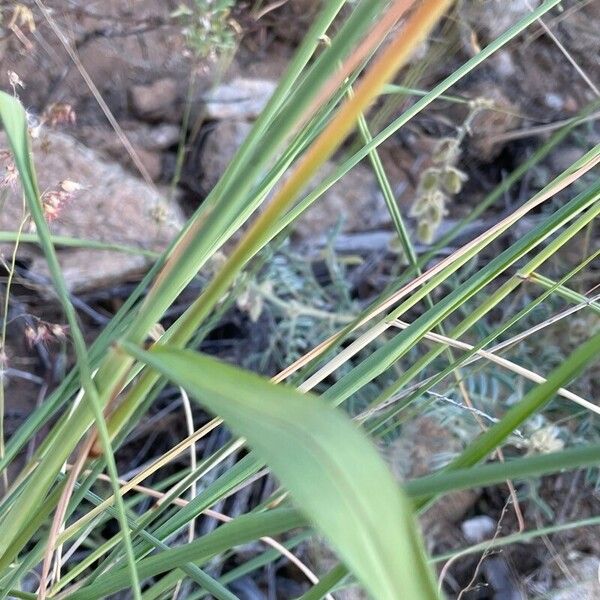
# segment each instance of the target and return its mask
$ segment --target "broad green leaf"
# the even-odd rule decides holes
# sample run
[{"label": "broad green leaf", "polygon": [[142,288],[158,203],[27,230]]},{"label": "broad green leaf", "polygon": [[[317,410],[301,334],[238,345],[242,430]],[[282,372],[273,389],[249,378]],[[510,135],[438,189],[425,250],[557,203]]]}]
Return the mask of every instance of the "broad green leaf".
[{"label": "broad green leaf", "polygon": [[[468,470],[471,470],[471,487],[488,484],[496,479],[499,474],[497,468],[481,469],[479,479],[477,470],[470,468],[484,459],[495,449],[503,444],[509,435],[535,413],[543,408],[554,396],[559,388],[565,386],[582,372],[593,360],[597,360],[600,355],[600,333],[597,333],[573,352],[566,360],[551,373],[545,383],[538,385],[528,392],[522,400],[508,411],[501,420],[471,443],[463,452],[439,473],[424,479],[422,483],[415,483],[406,485],[414,495],[416,508],[422,509],[435,499],[438,493],[464,486],[464,477],[468,477]],[[566,466],[573,465],[572,461],[577,460],[582,464],[589,464],[595,457],[596,448],[590,448],[586,456],[566,454],[564,462]],[[548,468],[547,461],[537,461],[522,465],[522,474],[536,470],[541,473]],[[331,573],[332,586],[344,576],[346,571],[338,566]],[[312,600],[316,597],[311,589],[301,600]],[[512,465],[512,475],[519,475],[519,465]],[[453,476],[454,471],[462,473]]]},{"label": "broad green leaf", "polygon": [[290,387],[273,384],[258,376],[196,353],[162,347],[145,353],[129,343],[124,347],[139,360],[157,369],[173,381],[189,390],[204,407],[223,418],[233,431],[247,439],[248,443],[269,466],[292,495],[296,505],[328,538],[342,559],[376,599],[419,598],[436,598],[437,594],[416,527],[409,500],[399,488],[373,446],[346,416],[314,395],[302,394]]}]

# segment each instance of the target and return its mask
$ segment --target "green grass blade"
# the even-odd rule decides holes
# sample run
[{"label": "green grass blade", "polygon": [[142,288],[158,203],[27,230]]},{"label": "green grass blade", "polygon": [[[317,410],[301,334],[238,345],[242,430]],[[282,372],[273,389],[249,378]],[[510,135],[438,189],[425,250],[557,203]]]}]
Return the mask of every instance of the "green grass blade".
[{"label": "green grass blade", "polygon": [[[560,0],[546,0],[537,9],[526,15],[495,40],[437,85],[427,94],[413,105],[354,154],[342,163],[334,173],[323,181],[316,189],[303,199],[280,219],[271,235],[274,236],[292,222],[303,212],[320,196],[331,187],[356,165],[368,156],[370,152],[389,138],[454,85],[466,76],[547,12],[560,3]],[[581,122],[579,118],[575,118],[572,123],[572,127]],[[501,191],[497,197],[501,196]]]},{"label": "green grass blade", "polygon": [[[218,554],[235,546],[250,542],[264,536],[273,536],[285,531],[306,525],[305,519],[295,510],[277,509],[264,513],[244,515],[217,528],[214,532],[186,545],[161,552],[137,562],[139,575],[143,579],[164,573],[187,563],[201,563]],[[127,588],[129,582],[126,570],[121,568],[119,571],[105,575],[96,582],[68,595],[70,600],[96,600],[110,595]]]},{"label": "green grass blade", "polygon": [[[44,216],[35,172],[31,158],[26,115],[23,107],[18,99],[0,91],[0,119],[5,130],[18,172],[25,197],[52,277],[55,290],[67,318],[75,351],[82,384],[97,425],[107,457],[107,465],[114,491],[118,495],[119,487],[117,470],[96,388],[93,381],[85,341],[65,283],[51,238],[49,228]],[[119,495],[117,505],[120,523],[124,536],[124,542],[129,560],[129,567],[134,598],[141,598],[137,574],[124,506]],[[6,535],[0,544],[0,554],[6,560],[5,550],[23,525],[22,518],[6,521],[4,527]],[[50,486],[54,474],[49,472],[42,481],[38,494],[42,495]],[[24,517],[27,513],[27,504],[35,500],[35,495],[23,497],[19,503]]]},{"label": "green grass blade", "polygon": [[[597,200],[600,193],[600,182],[590,188],[572,200],[537,227],[494,259],[484,268],[470,277],[467,281],[418,318],[406,329],[379,348],[349,373],[337,381],[325,392],[325,396],[338,404],[345,400],[367,383],[382,373],[416,344],[419,339],[430,331],[453,311],[494,279],[506,269],[551,234],[567,220],[572,218]],[[410,298],[385,318],[389,320],[397,318],[420,297],[425,295],[445,277],[443,272],[438,278],[434,278],[419,291],[412,294]],[[449,268],[455,270],[460,262],[464,262],[469,255],[465,254],[459,261],[455,261]]]},{"label": "green grass blade", "polygon": [[341,413],[312,395],[304,395],[291,388],[272,384],[255,375],[193,352],[160,348],[146,353],[127,343],[126,348],[139,360],[148,364],[189,390],[205,407],[221,416],[236,433],[242,435],[291,492],[298,506],[328,538],[365,587],[377,598],[392,600],[399,597],[434,598],[437,594],[430,574],[425,566],[423,549],[406,498],[397,487],[391,475],[371,445]]},{"label": "green grass blade", "polygon": [[301,596],[298,600],[320,600],[344,579],[348,576],[348,570],[342,565],[337,565],[320,579],[320,581],[307,592]]},{"label": "green grass blade", "polygon": [[[563,245],[567,243],[600,212],[600,204],[596,204],[574,222],[525,265],[519,269],[518,274],[514,275],[494,292],[491,296],[478,302],[478,306],[462,321],[449,334],[451,338],[458,339],[470,329],[495,307],[500,305],[514,289],[519,286],[532,270],[536,269],[546,260],[560,250]],[[412,401],[440,382],[453,370],[465,362],[479,350],[484,348],[516,323],[538,304],[553,292],[548,292],[541,296],[475,345],[473,349],[463,354],[458,361],[452,360],[450,365],[435,375],[432,380],[414,392],[402,405],[407,405]],[[394,382],[386,387],[371,404],[370,408],[376,407],[401,390],[414,376],[420,372],[443,351],[444,346],[441,345],[431,350],[408,369]],[[572,273],[574,275],[578,271],[577,267]],[[600,193],[599,185],[596,193]],[[567,279],[572,275],[568,274]]]},{"label": "green grass blade", "polygon": [[[503,443],[506,438],[528,418],[551,401],[558,389],[565,386],[581,372],[592,360],[597,359],[600,354],[600,332],[577,349],[549,376],[546,382],[532,389],[519,404],[509,410],[502,420],[476,439],[466,450],[435,477],[440,477],[453,471],[463,471],[470,470],[473,475],[469,487],[477,487],[478,483],[475,470],[468,469],[488,456],[496,448]],[[324,595],[346,575],[347,571],[343,566],[338,565],[324,578],[319,586],[319,591]],[[436,493],[420,496],[415,504],[420,509],[426,506],[435,499]],[[303,596],[301,600],[314,600],[323,596],[312,594],[312,590]],[[330,583],[328,587],[322,584],[325,579],[329,579]],[[482,485],[486,485],[482,476]],[[487,474],[484,469],[482,473]]]},{"label": "green grass blade", "polygon": [[572,303],[577,304],[583,303],[588,305],[590,309],[597,314],[600,314],[600,303],[592,301],[585,295],[582,294],[568,288],[563,285],[558,285],[553,280],[546,276],[537,273],[533,273],[528,276],[528,281],[536,283],[545,289],[551,289],[558,295]]},{"label": "green grass blade", "polygon": [[[263,137],[260,149],[241,178],[234,178],[228,182],[232,193],[225,193],[225,189],[220,190],[219,210],[209,211],[208,218],[200,223],[197,215],[193,220],[201,232],[196,235],[189,226],[183,235],[167,254],[171,260],[176,254],[179,259],[169,264],[176,268],[175,278],[183,285],[187,284],[201,266],[219,247],[219,241],[252,197],[251,192],[261,168],[257,158],[266,165],[277,149],[275,142],[267,144]],[[294,126],[293,112],[297,109],[297,117],[301,116],[308,102],[319,90],[321,84],[337,66],[339,60],[349,52],[384,4],[382,0],[375,2],[363,0],[356,8],[330,47],[326,48],[314,65],[310,73],[294,91],[294,102],[286,104],[285,110],[279,117],[281,122],[273,130],[280,143]],[[50,435],[52,440],[41,462],[43,466],[30,479],[27,497],[31,506],[40,502],[44,492],[68,455],[91,424],[90,413],[86,414],[87,406],[77,408],[68,428],[62,428],[58,437],[56,428]],[[176,288],[180,285],[173,282],[155,288],[146,298],[146,302],[134,314],[127,332],[128,339],[141,342],[147,332],[161,316],[177,295]],[[105,405],[130,367],[126,359],[109,351],[95,377],[100,397],[100,404]],[[13,519],[13,528],[17,528],[20,517]],[[164,283],[166,278],[158,278]]]},{"label": "green grass blade", "polygon": [[[339,33],[316,61],[310,71],[298,84],[268,128],[261,118],[255,128],[263,134],[255,140],[253,135],[249,143],[240,149],[238,158],[234,158],[229,175],[225,175],[205,203],[207,208],[200,207],[186,231],[176,251],[179,260],[167,266],[140,309],[136,322],[132,327],[132,341],[138,341],[161,316],[174,299],[217,248],[223,233],[230,230],[240,212],[253,200],[251,193],[259,174],[268,164],[284,140],[293,130],[311,101],[341,60],[350,52],[385,3],[381,0],[365,0],[359,2]],[[217,201],[219,210],[211,210]],[[286,90],[292,87],[286,84]]]},{"label": "green grass blade", "polygon": [[[447,469],[452,470],[471,466],[482,460],[491,452],[503,443],[506,438],[536,412],[542,409],[554,396],[559,388],[564,387],[579,375],[588,364],[600,356],[600,333],[597,333],[573,352],[566,360],[549,375],[546,382],[535,387],[516,405],[507,412],[500,422],[494,425],[486,432],[473,441],[465,451],[448,465]],[[475,477],[473,484],[478,485]]]},{"label": "green grass blade", "polygon": [[505,462],[497,462],[472,468],[468,468],[439,473],[406,482],[404,486],[407,494],[418,502],[428,497],[435,496],[461,489],[470,489],[499,483],[504,481],[531,478],[552,473],[556,473],[565,469],[596,466],[600,463],[600,445],[593,445],[585,447],[565,450],[558,452],[516,459]]},{"label": "green grass blade", "polygon": [[[140,255],[155,259],[159,257],[159,253],[149,250],[132,246],[114,243],[89,240],[67,236],[51,235],[50,240],[54,246],[58,246],[113,251],[127,254]],[[28,233],[20,233],[16,231],[0,231],[0,242],[14,242],[18,240],[22,243],[40,244],[39,235]]]}]

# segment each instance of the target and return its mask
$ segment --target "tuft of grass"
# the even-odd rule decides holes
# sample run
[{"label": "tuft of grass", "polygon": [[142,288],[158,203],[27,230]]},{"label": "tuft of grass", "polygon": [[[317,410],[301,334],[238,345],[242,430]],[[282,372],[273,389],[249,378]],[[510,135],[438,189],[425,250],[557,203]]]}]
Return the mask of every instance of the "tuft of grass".
[{"label": "tuft of grass", "polygon": [[[600,454],[597,442],[538,455],[520,456],[511,443],[537,414],[550,428],[549,407],[557,397],[591,403],[568,389],[600,355],[600,334],[573,340],[569,354],[551,369],[535,360],[527,369],[499,354],[551,324],[536,321],[537,310],[551,301],[577,303],[596,314],[599,305],[571,284],[597,257],[589,247],[578,263],[553,278],[541,272],[554,255],[588,229],[600,211],[600,183],[591,176],[600,161],[600,145],[592,149],[506,217],[442,260],[417,255],[378,153],[378,146],[435,100],[463,101],[446,91],[560,2],[547,0],[432,89],[375,136],[369,128],[369,108],[382,95],[399,91],[393,79],[453,2],[359,0],[333,35],[331,26],[345,2],[326,2],[271,100],[217,186],[93,344],[87,346],[63,279],[54,245],[105,247],[83,240],[52,236],[44,215],[30,154],[25,112],[16,97],[0,94],[0,113],[36,233],[0,232],[0,239],[39,244],[46,257],[76,355],[76,366],[1,450],[0,469],[4,475],[34,434],[46,430],[33,458],[19,471],[0,501],[0,596],[94,599],[131,589],[135,598],[162,598],[180,593],[182,581],[198,587],[188,597],[234,598],[229,582],[293,552],[317,531],[326,537],[343,563],[318,577],[296,556],[294,562],[314,584],[302,599],[320,598],[354,579],[375,598],[438,598],[430,563],[444,557],[427,558],[415,520],[420,511],[451,491],[534,477],[564,469],[597,465]],[[277,272],[275,247],[284,243],[295,220],[333,183],[366,156],[370,159],[408,263],[392,272],[390,284],[370,306],[359,306],[342,287],[329,296],[297,268],[301,302],[284,296],[255,274]],[[395,482],[376,450],[390,432],[447,393],[454,411],[472,396],[480,408],[467,406],[464,414],[489,416],[490,426],[438,472],[410,481]],[[288,345],[290,364],[270,381],[194,351],[234,304],[256,319],[267,303],[279,309],[286,324],[299,312],[313,320],[298,335],[310,350],[300,356],[299,346]],[[168,384],[183,387],[213,418],[126,480],[118,475],[116,454]],[[585,118],[584,114],[569,122],[499,186],[447,237],[449,241],[479,212],[490,206]],[[458,192],[462,176],[448,150],[435,171],[435,186],[424,185],[431,172],[422,174],[420,197],[427,205],[432,191]],[[230,498],[270,473],[276,478],[264,497],[232,519],[221,512]],[[301,192],[357,127],[362,145],[308,196]],[[162,331],[161,321],[200,270],[207,283],[181,316]],[[478,404],[483,392],[474,383],[489,380],[506,382],[515,396],[513,406]],[[535,211],[539,217],[525,234],[508,241],[499,253],[494,244]],[[59,548],[78,553],[60,576],[50,578],[52,559]],[[193,10],[207,9],[224,28],[230,3],[197,2]],[[222,436],[217,446],[206,443],[202,459],[185,462],[182,457],[213,435]],[[42,583],[37,594],[22,591],[22,582],[41,568]],[[206,515],[228,522],[201,534],[194,522]],[[238,546],[260,541],[270,546],[251,558],[236,552]],[[547,527],[492,542],[496,545],[528,539],[548,532]],[[484,464],[509,445],[510,461]],[[406,13],[401,28],[386,41],[381,37]],[[513,301],[526,286],[540,286],[525,300]],[[202,37],[205,52],[220,43]],[[498,321],[487,320],[496,310],[504,316]],[[327,329],[314,325],[320,319],[328,319]],[[322,36],[331,34],[331,42],[321,47]],[[195,539],[179,543],[191,531]]]}]

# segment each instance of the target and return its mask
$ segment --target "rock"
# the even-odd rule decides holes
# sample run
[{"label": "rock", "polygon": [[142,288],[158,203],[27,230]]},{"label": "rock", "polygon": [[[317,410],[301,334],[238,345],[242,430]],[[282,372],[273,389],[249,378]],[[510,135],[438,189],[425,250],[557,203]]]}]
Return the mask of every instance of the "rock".
[{"label": "rock", "polygon": [[[445,462],[463,450],[462,442],[447,428],[438,423],[433,417],[425,415],[417,417],[403,426],[400,437],[387,448],[386,454],[393,473],[401,480],[423,476],[431,473],[440,467],[440,462]],[[454,529],[454,525],[464,518],[479,496],[475,490],[460,490],[445,495],[435,503],[433,507],[421,516],[422,526],[428,538],[433,538],[434,543],[438,543]]]},{"label": "rock", "polygon": [[[574,114],[594,98],[594,92],[575,67],[566,60],[561,50],[538,23],[534,23],[521,38],[494,55],[481,66],[479,78],[483,73],[488,81],[488,87],[500,90],[518,110],[517,114],[527,115],[532,125],[561,119]],[[598,81],[598,57],[600,53],[600,39],[596,25],[600,16],[600,2],[584,2],[577,6],[566,7],[561,14],[548,13],[543,19],[572,59],[587,75],[592,82]],[[540,5],[540,0],[469,0],[459,4],[459,22],[466,25],[465,48],[469,53],[474,52],[472,33],[477,39],[477,46],[484,47],[518,20]]]},{"label": "rock", "polygon": [[278,36],[295,43],[295,45],[302,41],[306,28],[310,25],[321,8],[322,4],[322,0],[294,0],[294,2],[285,2],[280,13],[281,23],[294,23],[295,27],[279,27]]},{"label": "rock", "polygon": [[544,101],[547,106],[554,111],[557,112],[561,111],[564,107],[565,103],[565,99],[561,95],[554,93],[549,93],[545,95]]},{"label": "rock", "polygon": [[488,65],[490,65],[498,77],[503,80],[516,75],[517,73],[517,66],[513,54],[507,50],[501,50],[491,56]]},{"label": "rock", "polygon": [[484,45],[498,37],[539,4],[541,0],[471,0],[460,4],[461,17],[478,35],[480,44]]},{"label": "rock", "polygon": [[573,578],[566,578],[557,585],[552,596],[553,600],[595,600],[600,597],[600,560],[595,556],[585,555],[574,552],[575,556],[569,557],[567,564],[568,571]]},{"label": "rock", "polygon": [[270,80],[242,78],[236,78],[229,82],[218,86],[205,94],[202,98],[203,102],[204,118],[211,120],[222,120],[226,119],[247,120],[255,119],[263,110],[276,87],[276,83]]},{"label": "rock", "polygon": [[[158,182],[162,173],[162,151],[175,145],[179,141],[180,129],[176,125],[164,124],[152,126],[138,122],[124,122],[122,126],[125,134],[153,180]],[[74,129],[73,134],[86,145],[127,167],[135,174],[139,175],[138,170],[117,134],[109,126],[89,125],[83,125]]]},{"label": "rock", "polygon": [[[294,224],[294,235],[300,240],[308,240],[328,233],[341,222],[343,232],[354,232],[365,231],[387,227],[392,221],[372,170],[366,165],[358,164],[340,180],[325,192]],[[301,196],[304,197],[337,169],[337,164],[328,162],[320,169],[318,179],[309,186]]]},{"label": "rock", "polygon": [[148,150],[164,150],[176,145],[179,141],[181,133],[180,127],[166,123],[162,123],[155,126],[145,126],[140,124],[127,133],[130,138],[135,143]]},{"label": "rock", "polygon": [[[163,250],[183,226],[184,219],[178,205],[167,204],[158,191],[130,174],[117,164],[106,160],[68,135],[50,131],[33,143],[33,155],[41,191],[57,190],[63,180],[70,180],[83,187],[60,208],[59,214],[50,224],[53,234],[126,245],[157,252]],[[146,256],[110,251],[80,248],[59,248],[59,257],[68,288],[77,291],[107,285],[135,275],[150,264],[151,259]],[[16,190],[8,196],[0,216],[0,229],[16,231],[22,219],[20,191]],[[36,246],[22,244],[18,256],[32,260],[31,269],[40,275],[48,275],[45,260]],[[0,147],[7,147],[3,135],[0,139]]]},{"label": "rock", "polygon": [[[313,240],[321,235],[326,234],[342,220],[343,230],[349,232],[370,230],[389,225],[390,221],[388,212],[371,169],[364,165],[358,164],[338,182],[324,193],[315,203],[294,225],[294,234],[297,241]],[[203,189],[209,192],[216,183],[251,129],[251,124],[238,120],[225,120],[217,123],[207,135],[200,157],[200,168]],[[328,162],[320,169],[318,179],[309,185],[303,196],[315,189],[320,181],[333,173],[338,166],[332,162]]]},{"label": "rock", "polygon": [[173,78],[161,78],[147,85],[134,85],[129,90],[129,97],[132,109],[135,114],[142,119],[150,122],[157,121],[164,121],[177,122],[180,118],[180,114],[178,98],[178,84]]},{"label": "rock", "polygon": [[[598,25],[600,18],[600,3],[596,2],[583,3],[570,13],[567,18],[561,19],[558,25],[558,36],[578,65],[586,70],[592,81],[598,84],[598,58],[600,54],[600,35],[598,35]],[[574,72],[575,78],[580,76]]]},{"label": "rock", "polygon": [[410,421],[403,426],[399,438],[388,447],[387,456],[393,471],[401,480],[427,475],[437,468],[440,455],[449,457],[459,452],[462,448],[460,440],[449,429],[445,428],[430,416],[420,416]]},{"label": "rock", "polygon": [[521,590],[518,582],[504,555],[487,557],[483,562],[482,569],[489,586],[494,590],[493,600],[526,600],[526,596]]},{"label": "rock", "polygon": [[[202,182],[202,188],[208,193],[215,185],[225,170],[238,149],[252,128],[251,124],[244,121],[234,120],[224,120],[216,123],[208,133],[200,154],[199,169]],[[198,176],[198,169],[192,168],[192,175]]]},{"label": "rock", "polygon": [[487,515],[479,515],[463,521],[461,525],[461,529],[467,541],[474,544],[490,538],[495,531],[497,526],[496,522]]},{"label": "rock", "polygon": [[[123,115],[127,102],[126,92],[131,83],[145,83],[161,77],[171,77],[181,85],[181,91],[185,90],[192,63],[186,53],[186,39],[180,26],[169,16],[175,4],[158,0],[136,0],[135,5],[121,0],[103,0],[102,11],[89,11],[73,3],[56,4],[51,8],[57,24],[75,49],[84,68],[97,86],[113,112]],[[24,28],[25,38],[20,39],[10,32],[2,37],[2,47],[6,51],[0,63],[0,82],[6,90],[6,70],[15,70],[27,85],[20,96],[26,106],[41,111],[48,102],[63,101],[72,104],[78,115],[90,109],[96,110],[86,83],[66,52],[57,36],[49,29],[40,11],[31,5],[38,31],[33,33]],[[193,67],[200,69],[205,63],[194,62]],[[140,22],[144,24],[141,34],[137,32]],[[43,37],[39,32],[47,27]],[[5,17],[5,27],[10,17]]]},{"label": "rock", "polygon": [[[157,181],[160,179],[162,172],[162,159],[160,153],[143,148],[136,145],[132,145],[138,157],[145,168],[148,174],[153,181]],[[127,155],[127,160],[123,162],[123,164],[133,170],[136,170],[135,166],[131,157]]]}]

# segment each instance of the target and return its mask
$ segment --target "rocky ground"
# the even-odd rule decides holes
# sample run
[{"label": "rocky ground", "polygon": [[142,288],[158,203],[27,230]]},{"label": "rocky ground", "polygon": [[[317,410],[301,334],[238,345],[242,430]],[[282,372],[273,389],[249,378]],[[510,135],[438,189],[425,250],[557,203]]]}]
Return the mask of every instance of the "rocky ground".
[{"label": "rocky ground", "polygon": [[[64,180],[76,183],[52,224],[55,234],[144,249],[145,255],[84,248],[60,247],[60,258],[66,278],[93,338],[151,262],[153,253],[164,249],[218,180],[275,87],[306,23],[318,8],[318,0],[292,0],[264,14],[252,10],[252,2],[238,2],[228,22],[237,51],[229,52],[230,37],[219,41],[224,46],[199,57],[190,47],[189,23],[176,15],[181,3],[174,0],[49,0],[43,13],[35,1],[3,2],[0,29],[0,88],[11,90],[11,72],[22,82],[15,89],[28,109],[33,127],[41,125],[34,147],[34,158],[43,192],[58,193]],[[600,2],[572,0],[546,20],[558,40],[567,49],[575,67],[541,25],[535,25],[451,90],[465,99],[485,99],[487,107],[472,118],[453,164],[468,180],[447,206],[448,214],[438,230],[423,236],[413,207],[421,173],[432,164],[440,140],[454,135],[469,116],[463,105],[437,103],[382,145],[381,155],[399,205],[416,236],[417,249],[423,251],[531,153],[561,121],[573,116],[597,95],[593,82],[600,86]],[[293,237],[296,252],[311,256],[328,244],[331,229],[339,228],[333,245],[338,256],[359,256],[369,268],[357,269],[350,283],[356,296],[365,302],[385,284],[390,262],[395,260],[390,219],[370,166],[365,160],[334,186],[296,225]],[[534,0],[464,0],[398,83],[426,90],[529,11]],[[561,559],[562,576],[551,566],[555,556],[548,544],[500,555],[485,562],[478,583],[464,598],[518,598],[521,572],[534,573],[540,594],[568,585],[556,598],[597,597],[600,588],[573,588],[565,572],[578,582],[596,572],[598,544],[592,539],[571,539],[561,538],[573,551]],[[17,319],[9,329],[12,364],[22,375],[10,378],[8,424],[9,434],[62,375],[69,356],[37,344],[33,353],[24,341],[28,319]],[[425,519],[433,552],[487,537],[490,524],[476,519],[482,515],[502,513],[506,490],[498,490],[494,497],[471,492],[451,498],[442,519]],[[35,247],[24,243],[18,251],[18,281],[10,315],[31,314],[51,323],[56,313],[43,259]],[[578,139],[570,138],[497,207],[484,214],[456,243],[462,243],[538,189],[540,181],[561,171],[583,153],[584,146],[599,139],[599,129],[591,125]],[[443,439],[442,450],[453,443],[447,429],[424,416],[393,450],[391,462],[413,465],[402,476],[426,473],[438,453],[435,448],[419,446],[418,439]],[[238,308],[210,343],[221,350],[242,344],[252,325]],[[374,131],[405,109],[411,98],[383,97],[372,112]],[[0,217],[1,230],[17,230],[24,216],[16,192],[5,199]],[[451,573],[449,592],[465,587],[480,558],[476,557]],[[544,498],[572,494],[572,481],[567,477],[549,480]],[[598,508],[596,499],[576,497],[581,515]],[[333,160],[322,171],[323,179],[336,168]],[[180,166],[177,158],[183,142],[185,152]],[[528,556],[527,570],[517,563]],[[336,160],[354,146],[352,140]],[[10,246],[3,247],[4,257],[10,256]],[[506,516],[507,531],[515,525]]]}]

